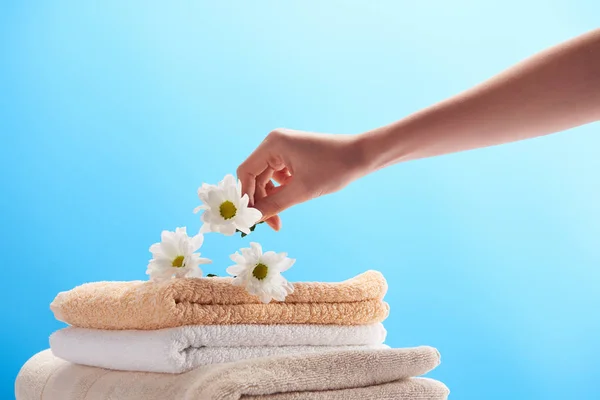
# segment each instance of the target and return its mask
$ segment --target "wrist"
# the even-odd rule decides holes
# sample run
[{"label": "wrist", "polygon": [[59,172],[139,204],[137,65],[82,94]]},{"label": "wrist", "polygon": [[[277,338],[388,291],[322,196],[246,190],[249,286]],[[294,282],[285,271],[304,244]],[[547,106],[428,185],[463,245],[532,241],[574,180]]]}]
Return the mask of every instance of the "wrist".
[{"label": "wrist", "polygon": [[359,134],[354,134],[349,136],[347,149],[345,152],[353,162],[348,166],[352,171],[352,173],[357,179],[369,174],[374,171],[373,167],[374,165],[373,161],[372,138],[364,133]]},{"label": "wrist", "polygon": [[362,175],[366,175],[396,163],[408,160],[409,156],[407,149],[410,147],[405,142],[407,137],[404,133],[404,129],[398,124],[391,125],[379,128],[356,135],[354,139],[358,161],[358,168]]}]

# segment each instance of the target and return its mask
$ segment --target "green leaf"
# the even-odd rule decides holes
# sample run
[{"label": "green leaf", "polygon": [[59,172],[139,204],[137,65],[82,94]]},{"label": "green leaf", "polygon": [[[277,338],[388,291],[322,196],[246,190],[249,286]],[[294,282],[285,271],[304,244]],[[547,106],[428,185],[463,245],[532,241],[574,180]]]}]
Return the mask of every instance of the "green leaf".
[{"label": "green leaf", "polygon": [[218,277],[218,275],[212,274],[207,274],[206,277]]}]

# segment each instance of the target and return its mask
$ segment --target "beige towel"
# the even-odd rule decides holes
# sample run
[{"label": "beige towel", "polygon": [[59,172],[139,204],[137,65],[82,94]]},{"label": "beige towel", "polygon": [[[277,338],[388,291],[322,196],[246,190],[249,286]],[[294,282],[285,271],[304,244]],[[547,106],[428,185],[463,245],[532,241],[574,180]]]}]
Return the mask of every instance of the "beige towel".
[{"label": "beige towel", "polygon": [[274,302],[262,305],[255,296],[251,296],[242,288],[231,285],[229,278],[176,279],[160,284],[149,282],[100,282],[84,284],[66,292],[60,292],[50,306],[57,319],[74,326],[99,329],[132,329],[147,330],[189,325],[238,324],[320,324],[357,325],[381,322],[388,316],[389,307],[382,299],[387,290],[387,284],[380,272],[368,271],[349,280],[338,283],[306,282],[294,283],[295,291],[282,302]]},{"label": "beige towel", "polygon": [[418,347],[407,349],[344,351],[331,353],[265,358],[199,368],[180,375],[151,373],[112,371],[103,369],[72,364],[57,358],[48,350],[38,353],[25,364],[19,373],[15,386],[17,400],[153,400],[176,399],[199,400],[235,400],[239,399],[256,400],[347,400],[398,399],[441,400],[446,399],[449,391],[442,383],[423,378],[410,378],[428,372],[440,363],[439,353],[431,347]]}]

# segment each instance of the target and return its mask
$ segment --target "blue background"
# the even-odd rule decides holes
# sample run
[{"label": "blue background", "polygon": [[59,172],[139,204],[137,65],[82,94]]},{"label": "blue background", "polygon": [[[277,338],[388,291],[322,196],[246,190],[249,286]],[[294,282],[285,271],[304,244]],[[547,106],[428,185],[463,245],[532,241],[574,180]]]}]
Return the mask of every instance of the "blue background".
[{"label": "blue background", "polygon": [[[272,128],[282,127],[332,133],[358,133],[393,121],[481,82],[533,53],[594,28],[600,9],[595,1],[374,1],[222,2],[77,1],[35,2],[5,0],[0,7],[0,187],[2,336],[0,398],[12,398],[15,374],[29,357],[48,346],[48,334],[61,327],[47,307],[56,293],[87,281],[144,279],[149,245],[159,240],[160,231],[186,225],[191,230],[199,229],[196,189],[202,182],[214,183],[236,168]],[[454,399],[598,399],[600,321],[600,201],[600,137],[597,124],[534,140],[393,166],[359,181],[340,192],[296,207],[282,214],[284,229],[275,235],[262,225],[252,237],[269,249],[288,252],[299,261],[286,275],[291,280],[342,280],[368,269],[382,270],[390,284],[389,344],[395,346],[432,345],[440,349],[444,363],[430,375],[447,383]],[[206,271],[223,275],[230,254],[250,240],[212,235],[206,237],[203,254],[215,261]]]}]

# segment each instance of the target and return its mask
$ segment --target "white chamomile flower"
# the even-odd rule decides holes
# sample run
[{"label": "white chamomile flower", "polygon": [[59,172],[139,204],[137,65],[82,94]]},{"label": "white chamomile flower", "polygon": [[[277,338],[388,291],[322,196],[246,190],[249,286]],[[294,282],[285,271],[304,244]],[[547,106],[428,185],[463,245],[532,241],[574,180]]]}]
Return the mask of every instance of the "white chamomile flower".
[{"label": "white chamomile flower", "polygon": [[202,277],[202,271],[199,267],[200,264],[206,264],[211,263],[211,260],[200,257],[200,253],[195,252],[202,246],[203,240],[203,235],[199,234],[193,237],[188,237],[185,226],[182,228],[177,228],[175,232],[169,231],[163,231],[161,235],[161,242],[153,244],[149,249],[153,257],[149,262],[146,274],[150,275],[150,279],[154,281],[162,281],[170,279],[174,276],[179,278],[186,277]]},{"label": "white chamomile flower", "polygon": [[293,293],[293,285],[284,278],[280,273],[287,270],[294,264],[295,260],[288,258],[286,253],[277,253],[270,251],[263,254],[261,245],[257,243],[251,242],[250,247],[241,249],[241,255],[237,252],[229,257],[237,264],[227,268],[227,273],[234,276],[232,284],[239,286],[244,286],[249,293],[253,295],[258,296],[263,303],[268,303],[273,299],[280,301],[284,301],[286,296]]},{"label": "white chamomile flower", "polygon": [[218,232],[229,236],[235,234],[237,229],[247,235],[251,232],[250,228],[253,226],[261,219],[262,215],[260,211],[252,207],[248,207],[249,199],[247,194],[242,195],[241,181],[234,178],[233,175],[228,174],[218,185],[213,185],[203,184],[198,190],[198,198],[204,203],[193,211],[196,213],[201,210],[204,210],[202,217],[203,225],[200,232]]}]

